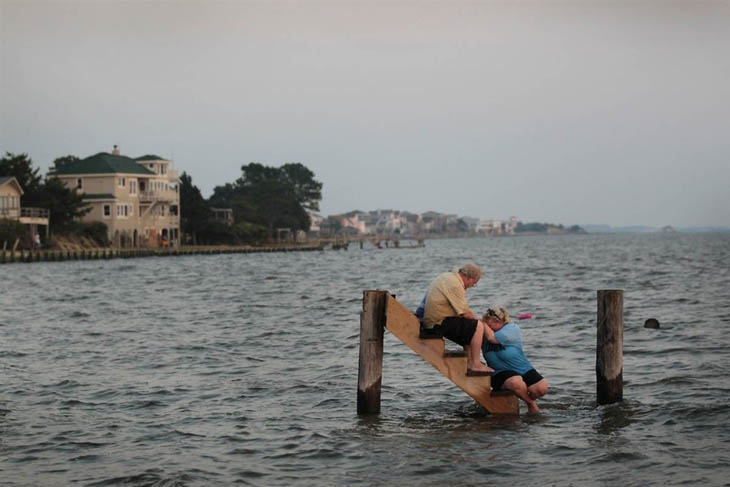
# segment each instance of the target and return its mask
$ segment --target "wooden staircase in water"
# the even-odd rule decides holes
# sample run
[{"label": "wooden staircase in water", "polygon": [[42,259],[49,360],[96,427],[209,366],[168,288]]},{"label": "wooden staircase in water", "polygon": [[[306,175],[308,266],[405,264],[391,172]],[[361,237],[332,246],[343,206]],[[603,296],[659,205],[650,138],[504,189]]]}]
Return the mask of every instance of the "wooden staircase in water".
[{"label": "wooden staircase in water", "polygon": [[491,376],[467,376],[467,357],[463,354],[446,352],[444,338],[420,338],[420,324],[418,318],[409,310],[402,305],[390,294],[386,292],[385,315],[385,328],[470,396],[490,413],[513,414],[519,414],[519,400],[510,392],[491,392]]}]

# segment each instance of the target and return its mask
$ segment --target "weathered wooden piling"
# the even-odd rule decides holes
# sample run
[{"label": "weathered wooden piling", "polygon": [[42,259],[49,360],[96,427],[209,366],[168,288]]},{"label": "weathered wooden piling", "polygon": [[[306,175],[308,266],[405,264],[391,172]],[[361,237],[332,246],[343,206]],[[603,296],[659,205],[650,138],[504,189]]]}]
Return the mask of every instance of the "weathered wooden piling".
[{"label": "weathered wooden piling", "polygon": [[598,404],[609,404],[622,401],[623,397],[623,381],[622,377],[623,365],[622,351],[623,347],[623,290],[598,290],[597,295],[597,337],[596,360],[597,394]]},{"label": "weathered wooden piling", "polygon": [[359,362],[357,401],[357,414],[371,414],[380,412],[383,351],[383,339],[386,316],[385,309],[387,298],[387,291],[365,291],[363,297],[363,310],[361,314]]}]

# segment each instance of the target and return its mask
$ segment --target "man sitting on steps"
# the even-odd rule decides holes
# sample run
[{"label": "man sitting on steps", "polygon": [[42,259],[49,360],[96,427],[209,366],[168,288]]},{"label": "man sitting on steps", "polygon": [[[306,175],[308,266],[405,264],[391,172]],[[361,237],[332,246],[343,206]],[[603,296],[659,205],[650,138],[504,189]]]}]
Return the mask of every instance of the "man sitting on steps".
[{"label": "man sitting on steps", "polygon": [[467,372],[468,376],[489,375],[493,369],[481,363],[479,354],[485,335],[485,324],[478,320],[467,304],[466,290],[476,285],[482,275],[480,268],[473,264],[466,264],[457,271],[440,274],[431,284],[426,295],[424,314],[424,327],[435,331],[464,347],[468,357]]}]

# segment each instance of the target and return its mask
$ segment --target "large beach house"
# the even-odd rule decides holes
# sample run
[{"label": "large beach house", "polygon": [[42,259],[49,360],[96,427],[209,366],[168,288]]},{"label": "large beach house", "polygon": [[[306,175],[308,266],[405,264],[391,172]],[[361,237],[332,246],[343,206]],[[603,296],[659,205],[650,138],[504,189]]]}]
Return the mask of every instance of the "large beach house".
[{"label": "large beach house", "polygon": [[178,246],[180,238],[180,209],[179,178],[177,172],[172,167],[172,161],[153,155],[142,156],[135,159],[120,155],[119,151],[115,145],[111,154],[103,152],[83,159],[66,163],[52,170],[51,174],[61,179],[67,187],[83,194],[84,200],[93,209],[80,220],[86,222],[101,221],[107,225],[110,238],[114,245],[122,247],[145,247]]}]

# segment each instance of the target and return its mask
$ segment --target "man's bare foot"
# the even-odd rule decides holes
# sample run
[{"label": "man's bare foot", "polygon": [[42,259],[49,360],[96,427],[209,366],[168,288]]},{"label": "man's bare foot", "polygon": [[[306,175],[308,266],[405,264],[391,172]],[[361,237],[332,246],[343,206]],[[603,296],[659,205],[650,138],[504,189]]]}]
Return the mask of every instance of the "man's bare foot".
[{"label": "man's bare foot", "polygon": [[468,370],[479,372],[494,372],[494,369],[481,363],[477,364],[479,365],[472,365],[474,366],[468,368]]}]

